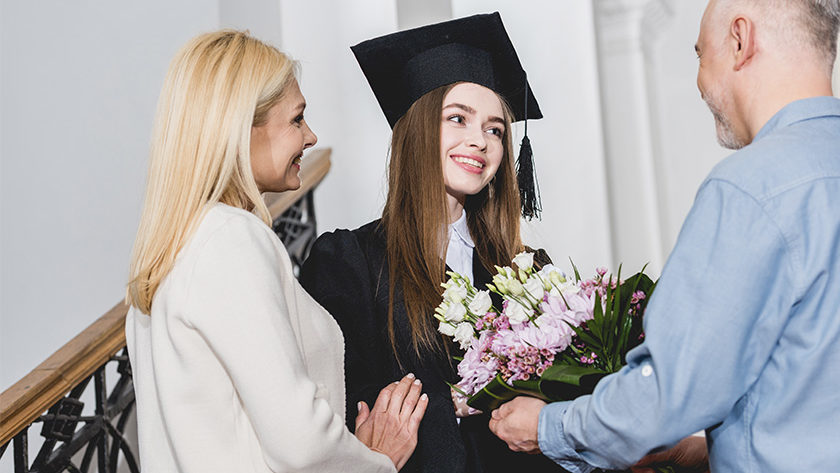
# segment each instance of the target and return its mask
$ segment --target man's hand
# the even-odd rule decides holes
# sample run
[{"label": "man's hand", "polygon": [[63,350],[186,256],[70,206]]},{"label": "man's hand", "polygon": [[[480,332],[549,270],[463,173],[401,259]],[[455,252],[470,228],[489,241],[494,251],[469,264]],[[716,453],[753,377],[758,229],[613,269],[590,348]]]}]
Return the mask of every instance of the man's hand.
[{"label": "man's hand", "polygon": [[709,473],[708,454],[705,437],[690,436],[682,440],[672,448],[668,450],[654,454],[648,455],[643,458],[630,470],[634,473],[655,473],[654,466],[674,466],[676,471],[682,473]]},{"label": "man's hand", "polygon": [[547,404],[543,401],[532,397],[520,396],[495,409],[492,413],[489,426],[492,432],[508,444],[509,448],[514,451],[535,454],[540,453],[538,441],[538,431],[539,415],[542,408]]}]

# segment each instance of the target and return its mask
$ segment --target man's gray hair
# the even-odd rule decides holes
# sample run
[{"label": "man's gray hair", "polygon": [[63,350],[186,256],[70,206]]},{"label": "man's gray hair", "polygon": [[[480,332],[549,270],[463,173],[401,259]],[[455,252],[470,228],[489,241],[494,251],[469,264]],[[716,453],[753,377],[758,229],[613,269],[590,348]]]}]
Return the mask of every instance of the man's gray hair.
[{"label": "man's gray hair", "polygon": [[840,0],[797,0],[804,4],[802,20],[809,33],[810,42],[825,58],[830,69],[833,65],[837,55],[838,34],[840,34]]},{"label": "man's gray hair", "polygon": [[770,21],[779,32],[785,35],[789,34],[794,36],[782,41],[794,40],[797,46],[809,47],[822,58],[827,71],[831,73],[837,55],[838,35],[840,31],[840,0],[719,0],[719,5],[723,5],[726,11],[733,13],[740,7],[749,7],[762,11],[767,15],[765,19]]}]

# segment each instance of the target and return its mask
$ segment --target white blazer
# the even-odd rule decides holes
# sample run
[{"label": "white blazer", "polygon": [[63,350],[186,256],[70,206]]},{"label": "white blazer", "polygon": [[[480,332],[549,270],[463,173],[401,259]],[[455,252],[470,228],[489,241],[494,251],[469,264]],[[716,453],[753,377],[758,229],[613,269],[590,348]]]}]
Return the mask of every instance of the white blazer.
[{"label": "white blazer", "polygon": [[342,334],[331,316],[303,290],[293,275],[290,260],[281,242],[259,218],[244,210],[219,204],[210,208],[155,294],[150,317],[131,307],[126,320],[127,345],[132,366],[137,403],[140,460],[143,473],[174,472],[392,472],[396,470],[388,457],[370,450],[345,428],[344,344]]}]

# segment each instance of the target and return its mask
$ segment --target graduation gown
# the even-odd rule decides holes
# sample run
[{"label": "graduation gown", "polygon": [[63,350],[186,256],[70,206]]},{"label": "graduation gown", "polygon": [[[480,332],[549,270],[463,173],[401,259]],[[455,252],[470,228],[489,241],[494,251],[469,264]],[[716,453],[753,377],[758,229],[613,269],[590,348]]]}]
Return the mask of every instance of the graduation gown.
[{"label": "graduation gown", "polygon": [[[418,358],[412,349],[410,330],[400,288],[395,288],[394,318],[396,339],[402,367],[394,356],[387,332],[387,317],[390,282],[386,256],[386,238],[377,220],[352,231],[342,230],[323,234],[315,243],[300,273],[300,283],[338,322],[345,337],[345,367],[347,414],[347,427],[354,431],[358,401],[364,401],[372,408],[381,388],[411,372],[423,382],[423,390],[429,397],[429,403],[419,430],[417,448],[402,472],[476,473],[507,472],[515,466],[517,471],[540,472],[565,471],[543,455],[529,455],[510,451],[506,444],[493,435],[488,428],[489,413],[463,418],[457,423],[448,383],[459,381],[455,362],[443,354],[427,353]],[[473,271],[475,287],[482,287],[491,280],[491,275],[474,252]]]}]

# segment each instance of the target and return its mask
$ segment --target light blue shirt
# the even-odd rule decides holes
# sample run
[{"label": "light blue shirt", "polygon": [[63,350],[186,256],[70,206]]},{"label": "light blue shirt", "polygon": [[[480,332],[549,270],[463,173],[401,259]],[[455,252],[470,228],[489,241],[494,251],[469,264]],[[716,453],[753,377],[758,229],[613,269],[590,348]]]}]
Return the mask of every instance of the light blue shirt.
[{"label": "light blue shirt", "polygon": [[592,395],[543,407],[539,421],[539,446],[545,454],[572,472],[589,472],[594,466],[613,469],[626,468],[651,451],[664,448],[699,430],[706,429],[712,472],[788,473],[793,471],[840,472],[840,99],[819,96],[794,102],[779,111],[761,130],[751,144],[721,162],[702,184],[645,314],[646,341],[627,355],[628,366],[601,381]]}]

